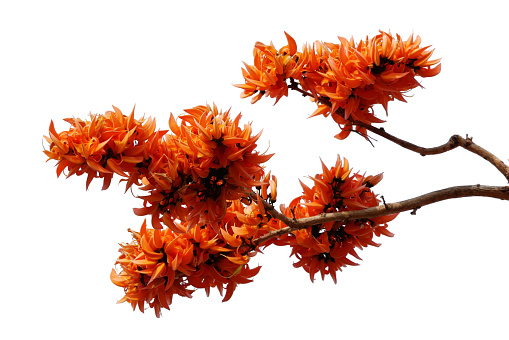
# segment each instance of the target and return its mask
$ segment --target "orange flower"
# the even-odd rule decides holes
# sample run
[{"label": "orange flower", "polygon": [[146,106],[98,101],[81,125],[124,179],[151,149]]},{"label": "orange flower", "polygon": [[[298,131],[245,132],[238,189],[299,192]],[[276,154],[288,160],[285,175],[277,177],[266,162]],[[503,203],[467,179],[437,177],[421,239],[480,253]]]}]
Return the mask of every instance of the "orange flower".
[{"label": "orange flower", "polygon": [[67,132],[57,133],[51,121],[49,137],[45,137],[51,147],[43,152],[51,159],[57,160],[57,176],[67,169],[68,176],[88,173],[87,188],[94,177],[104,178],[103,190],[108,187],[114,174],[121,175],[126,182],[126,190],[135,184],[148,194],[142,196],[143,207],[133,209],[136,215],[151,215],[153,228],[162,229],[164,224],[176,232],[182,232],[175,224],[176,220],[188,222],[186,227],[191,228],[198,224],[211,224],[219,234],[218,224],[224,217],[228,202],[249,196],[254,186],[270,185],[274,191],[272,199],[276,196],[274,178],[266,181],[262,164],[271,158],[273,154],[261,154],[255,150],[261,133],[253,136],[250,124],[240,125],[241,114],[232,119],[229,111],[223,112],[207,105],[186,110],[186,114],[180,116],[180,124],[171,116],[169,122],[171,133],[167,131],[155,131],[155,121],[151,118],[138,120],[134,119],[134,110],[128,118],[117,108],[102,115],[92,115],[90,122],[77,119],[65,119],[73,126]]},{"label": "orange flower", "polygon": [[270,47],[257,42],[254,51],[254,66],[247,65],[243,73],[245,84],[234,85],[244,90],[241,96],[246,97],[257,95],[252,99],[253,103],[260,99],[263,94],[279,99],[288,92],[287,78],[294,90],[299,83],[301,91],[306,91],[319,106],[310,117],[320,115],[327,116],[332,113],[334,119],[343,131],[335,137],[344,140],[354,128],[366,137],[366,130],[354,123],[361,122],[368,125],[385,122],[374,115],[373,108],[374,104],[381,104],[387,113],[389,102],[395,100],[405,101],[404,93],[420,85],[415,76],[430,77],[437,75],[441,69],[439,59],[429,60],[434,50],[429,50],[429,46],[420,47],[421,40],[419,36],[415,39],[411,36],[405,41],[397,34],[395,38],[391,34],[380,31],[379,35],[356,44],[351,40],[339,37],[340,44],[317,42],[304,46],[302,52],[297,51],[295,41],[287,34],[289,44],[278,52],[271,43]]},{"label": "orange flower", "polygon": [[288,43],[288,45],[283,47],[279,51],[274,48],[273,44],[267,45],[257,42],[253,51],[254,57],[254,66],[244,63],[245,67],[242,71],[245,80],[245,84],[241,84],[233,85],[244,90],[240,97],[244,98],[255,95],[252,99],[252,103],[256,102],[264,95],[276,98],[276,104],[281,97],[288,95],[288,87],[285,80],[289,77],[296,77],[299,72],[298,70],[302,63],[298,63],[300,53],[297,55],[297,46],[293,38],[285,32]]},{"label": "orange flower", "polygon": [[192,263],[194,246],[188,238],[173,234],[168,228],[162,231],[156,230],[147,230],[145,221],[139,233],[131,231],[135,241],[129,244],[122,244],[119,250],[121,254],[116,263],[120,265],[122,269],[118,274],[113,269],[110,276],[113,283],[124,288],[125,296],[117,303],[128,302],[136,309],[136,305],[143,313],[145,301],[155,310],[156,316],[160,316],[161,307],[168,309],[174,294],[191,297],[192,290],[188,289],[188,284],[185,280],[185,275],[196,270]]},{"label": "orange flower", "polygon": [[[261,196],[263,199],[272,203],[276,202],[277,196],[277,180],[276,176],[273,175],[271,176],[270,170],[269,173],[265,176],[264,180],[264,184],[262,184],[261,189]],[[266,191],[270,188],[270,192]]]},{"label": "orange flower", "polygon": [[57,134],[52,121],[49,128],[49,137],[44,136],[49,145],[49,149],[43,152],[51,159],[57,160],[57,177],[67,169],[67,176],[87,174],[86,188],[94,178],[104,178],[103,190],[108,188],[114,173],[128,178],[128,187],[138,180],[139,166],[148,159],[150,154],[165,131],[161,132],[155,132],[155,120],[151,118],[134,120],[134,108],[130,116],[125,116],[118,108],[114,107],[114,111],[108,111],[103,115],[90,115],[90,121],[74,118],[65,119],[72,127],[68,130]]},{"label": "orange flower", "polygon": [[161,147],[164,155],[171,154],[173,158],[159,159],[150,166],[143,189],[151,193],[147,196],[142,196],[145,208],[135,209],[135,213],[139,215],[152,214],[152,225],[156,228],[162,228],[161,222],[171,227],[172,221],[176,218],[188,221],[188,229],[198,225],[211,223],[218,233],[217,224],[225,215],[228,202],[248,196],[254,186],[260,186],[265,183],[263,180],[264,172],[261,164],[269,160],[273,155],[260,154],[255,150],[257,141],[261,133],[253,136],[251,125],[240,126],[240,115],[231,120],[229,111],[223,113],[214,106],[199,106],[189,110],[185,110],[186,114],[180,116],[181,124],[179,125],[172,115],[168,121],[172,132],[163,139]]},{"label": "orange flower", "polygon": [[[316,273],[320,272],[322,279],[329,274],[336,283],[336,271],[348,265],[357,265],[346,256],[350,256],[360,259],[354,248],[361,249],[369,245],[378,246],[380,245],[372,241],[374,235],[394,236],[387,229],[387,223],[395,218],[397,214],[369,219],[359,219],[347,223],[335,222],[330,222],[313,226],[293,232],[291,236],[283,236],[274,244],[281,245],[289,244],[292,248],[291,255],[295,255],[298,260],[293,266],[301,267],[309,273],[312,282]],[[315,216],[324,213],[358,210],[376,206],[380,203],[376,196],[370,189],[381,180],[382,175],[370,176],[365,177],[358,174],[352,174],[347,159],[342,160],[338,157],[335,166],[329,169],[322,163],[323,173],[312,178],[315,185],[311,188],[301,182],[303,194],[292,201],[284,213],[290,217],[301,218]]]},{"label": "orange flower", "polygon": [[116,262],[122,268],[118,273],[113,269],[110,276],[112,282],[124,289],[125,295],[119,302],[129,302],[134,308],[138,307],[143,312],[146,303],[155,310],[156,316],[160,316],[161,307],[168,309],[174,295],[192,297],[193,288],[204,288],[208,297],[211,288],[217,288],[221,295],[226,290],[223,301],[229,300],[238,285],[251,282],[253,277],[258,273],[261,267],[249,268],[249,260],[260,250],[250,242],[255,238],[262,236],[274,229],[274,223],[270,226],[262,222],[268,220],[266,213],[264,218],[257,220],[257,225],[244,224],[245,214],[261,215],[260,202],[253,202],[246,208],[239,199],[230,203],[223,219],[219,224],[219,234],[209,223],[188,230],[187,222],[182,224],[174,220],[174,228],[156,229],[148,229],[145,221],[142,226],[140,232],[131,231],[134,241],[128,244],[121,244],[120,255]]}]

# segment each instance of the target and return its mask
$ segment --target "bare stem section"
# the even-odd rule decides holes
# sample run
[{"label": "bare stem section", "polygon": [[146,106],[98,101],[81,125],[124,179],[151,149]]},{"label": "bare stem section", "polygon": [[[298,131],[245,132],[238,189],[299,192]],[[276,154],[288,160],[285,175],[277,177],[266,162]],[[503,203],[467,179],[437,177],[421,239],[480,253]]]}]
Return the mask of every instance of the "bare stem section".
[{"label": "bare stem section", "polygon": [[[371,132],[387,139],[406,149],[416,152],[423,156],[441,154],[456,148],[461,147],[485,159],[497,168],[509,183],[509,166],[507,165],[500,159],[490,152],[473,142],[472,136],[464,138],[458,135],[454,135],[450,137],[449,141],[442,145],[435,147],[427,148],[421,147],[390,134],[383,128],[377,128],[371,125],[356,121],[352,121],[353,126],[354,125],[360,126]],[[304,96],[312,97],[317,101],[327,106],[332,108],[330,101],[325,98],[313,96],[312,94],[299,88],[297,83],[293,82],[287,87],[300,93]]]},{"label": "bare stem section", "polygon": [[399,202],[383,204],[371,208],[360,210],[331,213],[323,214],[311,217],[298,219],[290,218],[279,212],[271,205],[265,201],[265,207],[272,217],[280,220],[287,226],[278,230],[265,235],[253,241],[254,244],[259,245],[273,237],[275,237],[289,233],[293,231],[328,222],[335,221],[346,223],[353,220],[366,218],[368,219],[406,211],[412,211],[414,212],[424,206],[448,199],[467,197],[485,197],[496,198],[504,200],[509,200],[509,186],[494,186],[473,185],[469,186],[457,186],[439,190]]},{"label": "bare stem section", "polygon": [[358,123],[358,125],[363,127],[367,130],[391,141],[401,146],[402,147],[415,152],[423,156],[441,154],[456,148],[457,147],[461,147],[485,159],[497,168],[507,180],[509,183],[509,167],[500,159],[490,152],[473,142],[471,137],[464,138],[458,135],[454,135],[450,137],[449,141],[442,145],[436,147],[426,148],[418,146],[396,137],[388,133],[382,128],[378,128],[362,123]]}]

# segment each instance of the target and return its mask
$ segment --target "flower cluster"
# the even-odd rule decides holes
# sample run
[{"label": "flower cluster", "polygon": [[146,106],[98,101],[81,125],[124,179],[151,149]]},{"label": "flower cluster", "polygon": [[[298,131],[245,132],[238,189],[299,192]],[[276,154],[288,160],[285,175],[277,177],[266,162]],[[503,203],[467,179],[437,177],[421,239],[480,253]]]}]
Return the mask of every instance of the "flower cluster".
[{"label": "flower cluster", "polygon": [[124,177],[128,188],[135,184],[148,193],[143,198],[143,207],[134,209],[135,215],[152,215],[152,227],[162,229],[163,224],[180,233],[175,224],[176,219],[187,222],[189,229],[198,224],[210,224],[218,231],[218,223],[225,217],[228,202],[249,196],[253,187],[264,186],[264,171],[261,164],[272,158],[272,154],[259,154],[255,149],[261,132],[253,136],[251,125],[240,126],[240,114],[231,120],[229,113],[207,105],[185,110],[186,114],[180,116],[182,123],[178,124],[172,114],[169,121],[170,131],[155,131],[155,119],[135,120],[132,112],[129,117],[123,115],[120,110],[114,107],[114,112],[109,111],[102,115],[92,115],[89,122],[78,119],[66,119],[72,126],[68,131],[57,133],[51,121],[48,140],[50,148],[45,152],[49,159],[57,160],[57,176],[67,167],[68,175],[88,173],[87,188],[93,178],[99,177],[104,178],[103,190],[108,187],[114,173]]},{"label": "flower cluster", "polygon": [[[374,236],[393,236],[386,226],[398,214],[369,218],[354,218],[332,221],[312,219],[316,224],[303,228],[289,220],[317,217],[329,213],[354,211],[378,206],[381,202],[370,189],[382,179],[382,175],[365,176],[352,172],[346,159],[338,158],[334,167],[329,168],[322,163],[322,173],[312,177],[312,188],[301,182],[303,193],[277,212],[273,206],[277,197],[277,179],[270,172],[266,173],[263,166],[273,155],[255,151],[261,132],[254,135],[250,124],[240,125],[241,114],[231,118],[230,112],[206,105],[189,109],[177,119],[170,114],[168,130],[156,130],[155,120],[151,118],[134,119],[134,109],[128,117],[115,107],[103,114],[91,115],[89,120],[65,119],[72,127],[58,134],[52,121],[46,139],[50,146],[45,152],[49,160],[57,160],[57,177],[64,173],[68,176],[87,174],[86,189],[95,177],[103,179],[103,190],[108,188],[115,173],[126,183],[126,191],[134,186],[142,190],[142,206],[134,209],[136,216],[151,216],[151,229],[144,220],[139,232],[130,230],[134,241],[120,244],[120,255],[114,264],[121,268],[111,270],[110,279],[114,284],[123,288],[125,295],[119,302],[126,302],[143,312],[146,305],[154,309],[158,318],[163,308],[169,309],[175,295],[191,298],[195,290],[204,289],[208,297],[212,288],[217,288],[225,301],[229,300],[238,285],[251,282],[261,268],[249,266],[250,259],[270,244],[289,246],[297,259],[293,267],[301,267],[308,272],[312,282],[319,271],[323,280],[329,274],[336,283],[336,272],[346,266],[356,264],[350,257],[360,259],[355,249],[379,245],[372,240]],[[311,116],[331,115],[343,131],[335,137],[343,139],[354,129],[365,135],[367,125],[383,122],[373,114],[373,105],[382,104],[386,110],[388,102],[396,99],[404,101],[403,93],[420,85],[414,77],[429,77],[440,73],[439,60],[429,60],[432,53],[427,47],[420,47],[420,37],[405,40],[382,32],[376,36],[356,44],[340,37],[340,44],[316,42],[299,52],[293,38],[287,34],[288,45],[278,50],[273,45],[255,44],[254,66],[246,65],[243,71],[245,84],[236,85],[244,90],[242,97],[253,96],[253,104],[264,95],[277,99],[288,95],[289,88],[310,96],[319,106]]]},{"label": "flower cluster", "polygon": [[251,193],[253,187],[262,186],[264,175],[262,164],[271,158],[272,154],[260,154],[255,150],[260,133],[254,136],[250,125],[239,126],[240,114],[234,120],[229,117],[229,111],[221,112],[215,107],[199,106],[186,111],[185,115],[180,116],[182,123],[178,124],[172,115],[169,122],[172,134],[166,135],[161,142],[159,154],[154,156],[148,168],[148,174],[143,181],[145,185],[141,188],[150,194],[141,197],[144,201],[144,208],[134,209],[137,215],[152,215],[152,224],[154,228],[162,228],[161,222],[175,230],[173,219],[177,218],[188,223],[189,227],[210,223],[218,232],[218,223],[224,218],[228,202],[246,197]]},{"label": "flower cluster", "polygon": [[67,169],[67,176],[87,174],[86,188],[94,178],[103,178],[103,190],[108,188],[114,173],[124,177],[130,177],[127,173],[131,174],[130,185],[133,181],[133,175],[138,173],[139,165],[148,160],[150,156],[155,150],[162,136],[166,131],[155,132],[155,120],[151,118],[134,120],[134,108],[129,116],[125,116],[118,108],[114,107],[114,111],[108,111],[102,115],[91,115],[89,120],[82,120],[78,118],[63,119],[72,126],[68,131],[57,133],[52,120],[49,129],[49,136],[44,136],[49,144],[49,150],[43,151],[49,158],[57,161],[57,177]]},{"label": "flower cluster", "polygon": [[[350,256],[360,259],[355,249],[370,246],[380,246],[372,240],[374,235],[394,236],[387,229],[387,223],[395,218],[397,214],[369,219],[361,219],[344,222],[336,221],[313,225],[307,228],[295,231],[291,234],[283,236],[276,244],[281,245],[290,245],[292,249],[291,255],[295,255],[298,260],[293,266],[301,267],[309,273],[312,282],[316,273],[320,272],[322,279],[329,274],[336,283],[336,271],[348,265],[357,265],[346,256]],[[365,209],[379,205],[379,201],[370,188],[377,184],[382,178],[382,174],[374,176],[362,176],[357,173],[352,174],[347,160],[342,161],[338,156],[336,164],[329,169],[322,163],[323,173],[311,178],[315,185],[311,188],[302,183],[303,195],[295,198],[285,210],[285,215],[294,218],[303,218],[315,216],[325,213],[339,212]]]},{"label": "flower cluster", "polygon": [[302,52],[297,51],[295,40],[287,34],[288,45],[278,50],[271,44],[256,43],[254,50],[254,65],[246,65],[242,71],[245,83],[234,85],[244,90],[241,97],[252,97],[252,103],[258,101],[263,95],[276,98],[276,102],[283,96],[288,96],[288,87],[310,96],[319,106],[311,116],[323,115],[327,116],[332,113],[332,117],[342,130],[335,138],[345,139],[354,128],[366,137],[366,129],[361,125],[384,122],[375,116],[373,109],[374,104],[382,104],[387,113],[387,103],[396,99],[405,102],[404,93],[420,85],[415,76],[430,77],[437,75],[441,71],[440,59],[430,60],[433,50],[429,50],[430,46],[420,47],[421,41],[419,35],[414,39],[413,35],[406,40],[381,31],[377,36],[360,41],[357,45],[352,39],[348,40],[338,36],[340,44],[316,41],[313,45],[307,44],[303,46]]},{"label": "flower cluster", "polygon": [[[140,232],[132,232],[135,241],[129,244],[121,244],[121,255],[117,262],[123,269],[118,273],[112,270],[111,281],[125,289],[125,296],[120,302],[127,301],[143,310],[146,301],[159,317],[161,308],[168,308],[174,294],[191,297],[192,287],[205,289],[208,296],[210,288],[217,287],[221,294],[226,289],[224,301],[229,299],[238,284],[247,283],[260,269],[248,267],[249,259],[260,250],[253,240],[280,226],[270,221],[271,217],[265,210],[262,199],[274,202],[277,196],[275,175],[265,174],[261,164],[270,159],[272,155],[260,154],[254,149],[261,134],[252,135],[251,125],[240,126],[240,113],[233,120],[228,112],[222,112],[215,106],[196,106],[184,112],[179,125],[172,114],[169,120],[169,130],[156,131],[154,118],[134,120],[134,109],[130,116],[125,116],[118,108],[101,115],[91,115],[90,120],[66,119],[71,125],[69,130],[57,133],[51,121],[48,138],[49,150],[44,151],[48,158],[57,161],[57,176],[66,170],[67,176],[88,174],[86,186],[95,178],[104,178],[103,190],[108,188],[114,173],[122,176],[128,189],[134,184],[149,193],[141,197],[144,207],[133,209],[136,215],[151,215],[153,229],[147,229],[145,221]],[[253,188],[257,189],[259,194],[254,193]]]},{"label": "flower cluster", "polygon": [[131,231],[134,241],[128,244],[121,244],[120,255],[116,262],[121,268],[119,274],[113,269],[110,277],[113,283],[124,288],[125,295],[119,302],[129,302],[135,308],[143,312],[146,303],[155,310],[156,316],[160,316],[161,308],[169,309],[174,295],[178,295],[191,298],[195,288],[203,288],[208,296],[211,288],[217,288],[221,295],[226,291],[223,302],[229,300],[238,285],[251,282],[253,277],[259,272],[260,267],[250,268],[248,262],[259,250],[251,241],[271,231],[276,224],[268,224],[268,216],[265,212],[260,196],[246,207],[238,200],[231,202],[217,232],[208,223],[187,231],[186,223],[175,222],[176,233],[173,229],[147,229],[145,221],[139,232]]}]

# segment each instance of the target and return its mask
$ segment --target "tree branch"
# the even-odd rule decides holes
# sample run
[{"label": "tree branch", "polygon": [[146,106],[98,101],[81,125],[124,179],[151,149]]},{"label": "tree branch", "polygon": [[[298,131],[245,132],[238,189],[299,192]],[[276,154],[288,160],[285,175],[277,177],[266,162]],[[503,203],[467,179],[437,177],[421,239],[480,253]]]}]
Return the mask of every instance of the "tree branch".
[{"label": "tree branch", "polygon": [[364,127],[367,130],[385,138],[401,146],[402,147],[420,154],[421,156],[440,154],[451,150],[459,146],[485,159],[497,168],[507,180],[509,183],[509,167],[503,161],[487,150],[474,143],[471,137],[464,138],[458,135],[451,136],[448,142],[442,145],[436,147],[428,148],[421,147],[398,138],[388,133],[382,128],[377,128],[361,122],[354,122],[354,124]]},{"label": "tree branch", "polygon": [[[402,147],[420,154],[422,156],[440,154],[452,150],[459,146],[485,159],[497,168],[509,183],[509,167],[500,159],[490,152],[483,148],[473,142],[472,137],[468,137],[464,138],[458,135],[454,135],[450,137],[449,141],[442,145],[436,147],[426,148],[418,146],[387,133],[384,128],[377,128],[371,125],[357,121],[351,121],[352,125],[356,125],[364,128],[369,131],[387,139],[397,144]],[[304,96],[314,97],[312,94],[299,88],[297,83],[291,79],[291,84],[287,87],[300,93]],[[317,97],[316,100],[325,105],[332,108],[330,101],[322,97]]]},{"label": "tree branch", "polygon": [[283,222],[287,227],[282,228],[271,232],[252,241],[256,245],[260,245],[264,242],[272,238],[286,234],[296,230],[307,228],[309,226],[335,221],[346,223],[353,220],[367,218],[373,218],[411,210],[415,214],[416,210],[424,206],[448,199],[467,197],[486,197],[497,198],[503,200],[509,200],[509,186],[487,186],[479,185],[461,186],[452,187],[435,191],[413,198],[398,202],[384,204],[374,207],[361,210],[349,211],[330,213],[300,219],[290,218],[279,212],[268,202],[263,201],[266,209],[271,216]]}]

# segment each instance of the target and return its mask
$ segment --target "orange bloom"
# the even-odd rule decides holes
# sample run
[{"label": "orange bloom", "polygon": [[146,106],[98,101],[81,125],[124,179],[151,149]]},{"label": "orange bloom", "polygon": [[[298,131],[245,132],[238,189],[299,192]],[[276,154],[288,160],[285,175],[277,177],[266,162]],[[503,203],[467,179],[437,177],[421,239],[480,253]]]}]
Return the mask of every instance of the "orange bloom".
[{"label": "orange bloom", "polygon": [[[264,180],[264,184],[262,184],[261,189],[261,197],[265,200],[270,202],[273,203],[276,201],[277,197],[277,178],[269,172],[265,177]],[[270,192],[268,192],[268,189],[270,189]]]},{"label": "orange bloom", "polygon": [[126,178],[128,182],[128,187],[138,180],[140,164],[148,160],[150,154],[157,145],[158,141],[165,132],[155,132],[155,120],[151,118],[138,120],[134,119],[134,108],[130,116],[125,116],[118,108],[114,107],[114,111],[108,111],[102,115],[90,115],[90,121],[76,118],[64,119],[72,126],[69,130],[57,134],[52,121],[49,128],[49,137],[44,136],[49,145],[49,150],[44,151],[49,160],[53,159],[57,161],[57,177],[67,169],[67,176],[87,174],[86,188],[94,178],[104,178],[103,190],[108,188],[114,173]]},{"label": "orange bloom", "polygon": [[254,57],[254,66],[244,63],[245,67],[242,71],[245,80],[245,84],[241,84],[233,85],[244,90],[240,97],[244,98],[255,95],[252,99],[252,103],[256,102],[264,95],[276,98],[276,104],[281,97],[288,95],[288,87],[286,81],[288,77],[297,75],[300,63],[298,64],[297,46],[293,38],[285,32],[289,44],[277,51],[271,42],[270,46],[257,42],[253,51]]},{"label": "orange bloom", "polygon": [[[146,303],[155,310],[156,316],[160,316],[161,308],[169,309],[174,294],[191,298],[194,288],[204,288],[208,297],[211,288],[217,288],[221,295],[225,292],[223,301],[229,300],[238,285],[251,282],[253,277],[258,273],[261,267],[249,268],[249,260],[260,250],[252,244],[252,240],[264,235],[274,229],[275,225],[263,223],[269,219],[264,210],[260,211],[261,202],[253,202],[248,206],[243,205],[240,200],[230,201],[224,217],[219,224],[219,234],[209,223],[189,229],[186,222],[182,224],[174,220],[173,228],[157,229],[148,229],[145,221],[139,232],[130,231],[135,241],[128,244],[121,244],[120,255],[116,262],[122,268],[118,273],[113,269],[110,276],[112,283],[123,288],[125,295],[119,302],[129,302],[134,308],[138,307],[143,312]],[[254,214],[257,218],[254,225],[244,223],[245,219],[249,220]]]},{"label": "orange bloom", "polygon": [[129,244],[121,244],[120,255],[116,262],[122,268],[119,273],[112,269],[111,276],[112,283],[124,288],[125,295],[118,303],[129,302],[135,309],[136,305],[143,312],[146,303],[155,310],[156,316],[160,316],[161,307],[168,309],[175,294],[191,298],[194,290],[189,288],[204,288],[208,295],[211,287],[217,287],[222,295],[224,287],[227,292],[223,301],[227,301],[230,297],[238,284],[251,282],[251,278],[258,273],[259,267],[251,270],[247,264],[251,255],[241,254],[239,249],[233,249],[218,235],[209,227],[195,228],[192,233],[175,233],[170,229],[147,229],[145,222],[139,233],[131,231],[134,241]]},{"label": "orange bloom", "polygon": [[[290,245],[292,249],[291,255],[295,255],[298,260],[293,266],[301,267],[309,273],[312,282],[316,273],[320,272],[322,279],[329,274],[336,283],[336,271],[348,265],[357,265],[347,257],[348,255],[360,259],[355,250],[368,246],[380,246],[371,239],[376,235],[394,236],[387,229],[387,223],[395,218],[397,214],[369,219],[361,219],[346,223],[336,222],[330,222],[313,226],[293,232],[291,236],[284,236],[274,243],[278,245]],[[370,176],[365,177],[358,174],[352,174],[347,159],[342,160],[338,157],[335,166],[329,169],[322,163],[323,173],[311,178],[314,182],[314,186],[310,188],[301,182],[303,194],[292,201],[284,213],[290,217],[301,218],[315,216],[324,213],[358,210],[376,206],[380,203],[376,196],[370,189],[381,180],[382,175]]]},{"label": "orange bloom", "polygon": [[136,215],[151,215],[153,227],[159,229],[166,225],[176,232],[183,232],[175,226],[175,220],[186,221],[189,229],[198,224],[211,224],[219,233],[218,224],[226,213],[228,202],[249,196],[253,187],[269,185],[274,192],[271,199],[275,199],[275,179],[264,176],[263,163],[271,158],[273,154],[261,154],[255,150],[261,133],[253,136],[250,124],[240,125],[241,114],[232,119],[229,111],[223,112],[207,105],[187,110],[180,118],[180,124],[171,116],[169,122],[170,131],[155,131],[155,121],[151,118],[138,120],[134,119],[134,109],[130,116],[125,116],[116,107],[102,115],[91,115],[91,120],[65,119],[73,126],[67,131],[57,133],[51,121],[49,137],[45,137],[50,145],[44,152],[51,159],[57,160],[57,176],[67,169],[68,176],[88,173],[87,188],[94,177],[104,178],[103,190],[108,187],[114,174],[122,176],[127,189],[136,184],[149,194],[141,196],[144,207],[133,209]]},{"label": "orange bloom", "polygon": [[304,45],[302,52],[297,51],[295,41],[287,34],[288,45],[277,51],[272,44],[268,46],[257,42],[254,49],[254,65],[247,65],[243,73],[245,84],[234,85],[244,90],[241,97],[253,96],[253,103],[260,99],[263,94],[276,98],[276,102],[288,92],[287,78],[294,89],[299,84],[301,90],[311,94],[318,107],[310,117],[319,115],[328,116],[330,113],[343,131],[335,137],[345,139],[354,128],[365,136],[367,131],[354,123],[359,122],[366,124],[385,122],[376,117],[373,111],[374,104],[381,104],[387,113],[389,102],[395,100],[405,101],[404,93],[420,85],[415,76],[430,77],[437,75],[441,71],[440,59],[430,60],[433,50],[429,50],[429,46],[420,47],[421,40],[419,36],[415,39],[412,34],[405,42],[398,34],[395,38],[389,33],[381,32],[377,35],[355,44],[353,40],[339,37],[340,44],[319,42]]},{"label": "orange bloom", "polygon": [[172,115],[169,121],[171,133],[165,136],[161,144],[162,156],[150,164],[143,189],[148,191],[150,195],[141,197],[144,201],[144,208],[134,209],[137,215],[152,215],[152,225],[156,228],[162,228],[162,224],[172,227],[172,221],[176,218],[188,222],[188,228],[203,224],[211,224],[218,233],[217,225],[223,218],[226,212],[228,202],[248,196],[254,186],[260,186],[265,183],[262,164],[271,158],[272,154],[260,154],[255,150],[257,141],[261,133],[253,136],[251,125],[240,126],[240,114],[231,120],[229,111],[223,113],[215,106],[199,106],[189,110],[185,110],[186,114],[180,116],[181,124],[179,125]]}]

